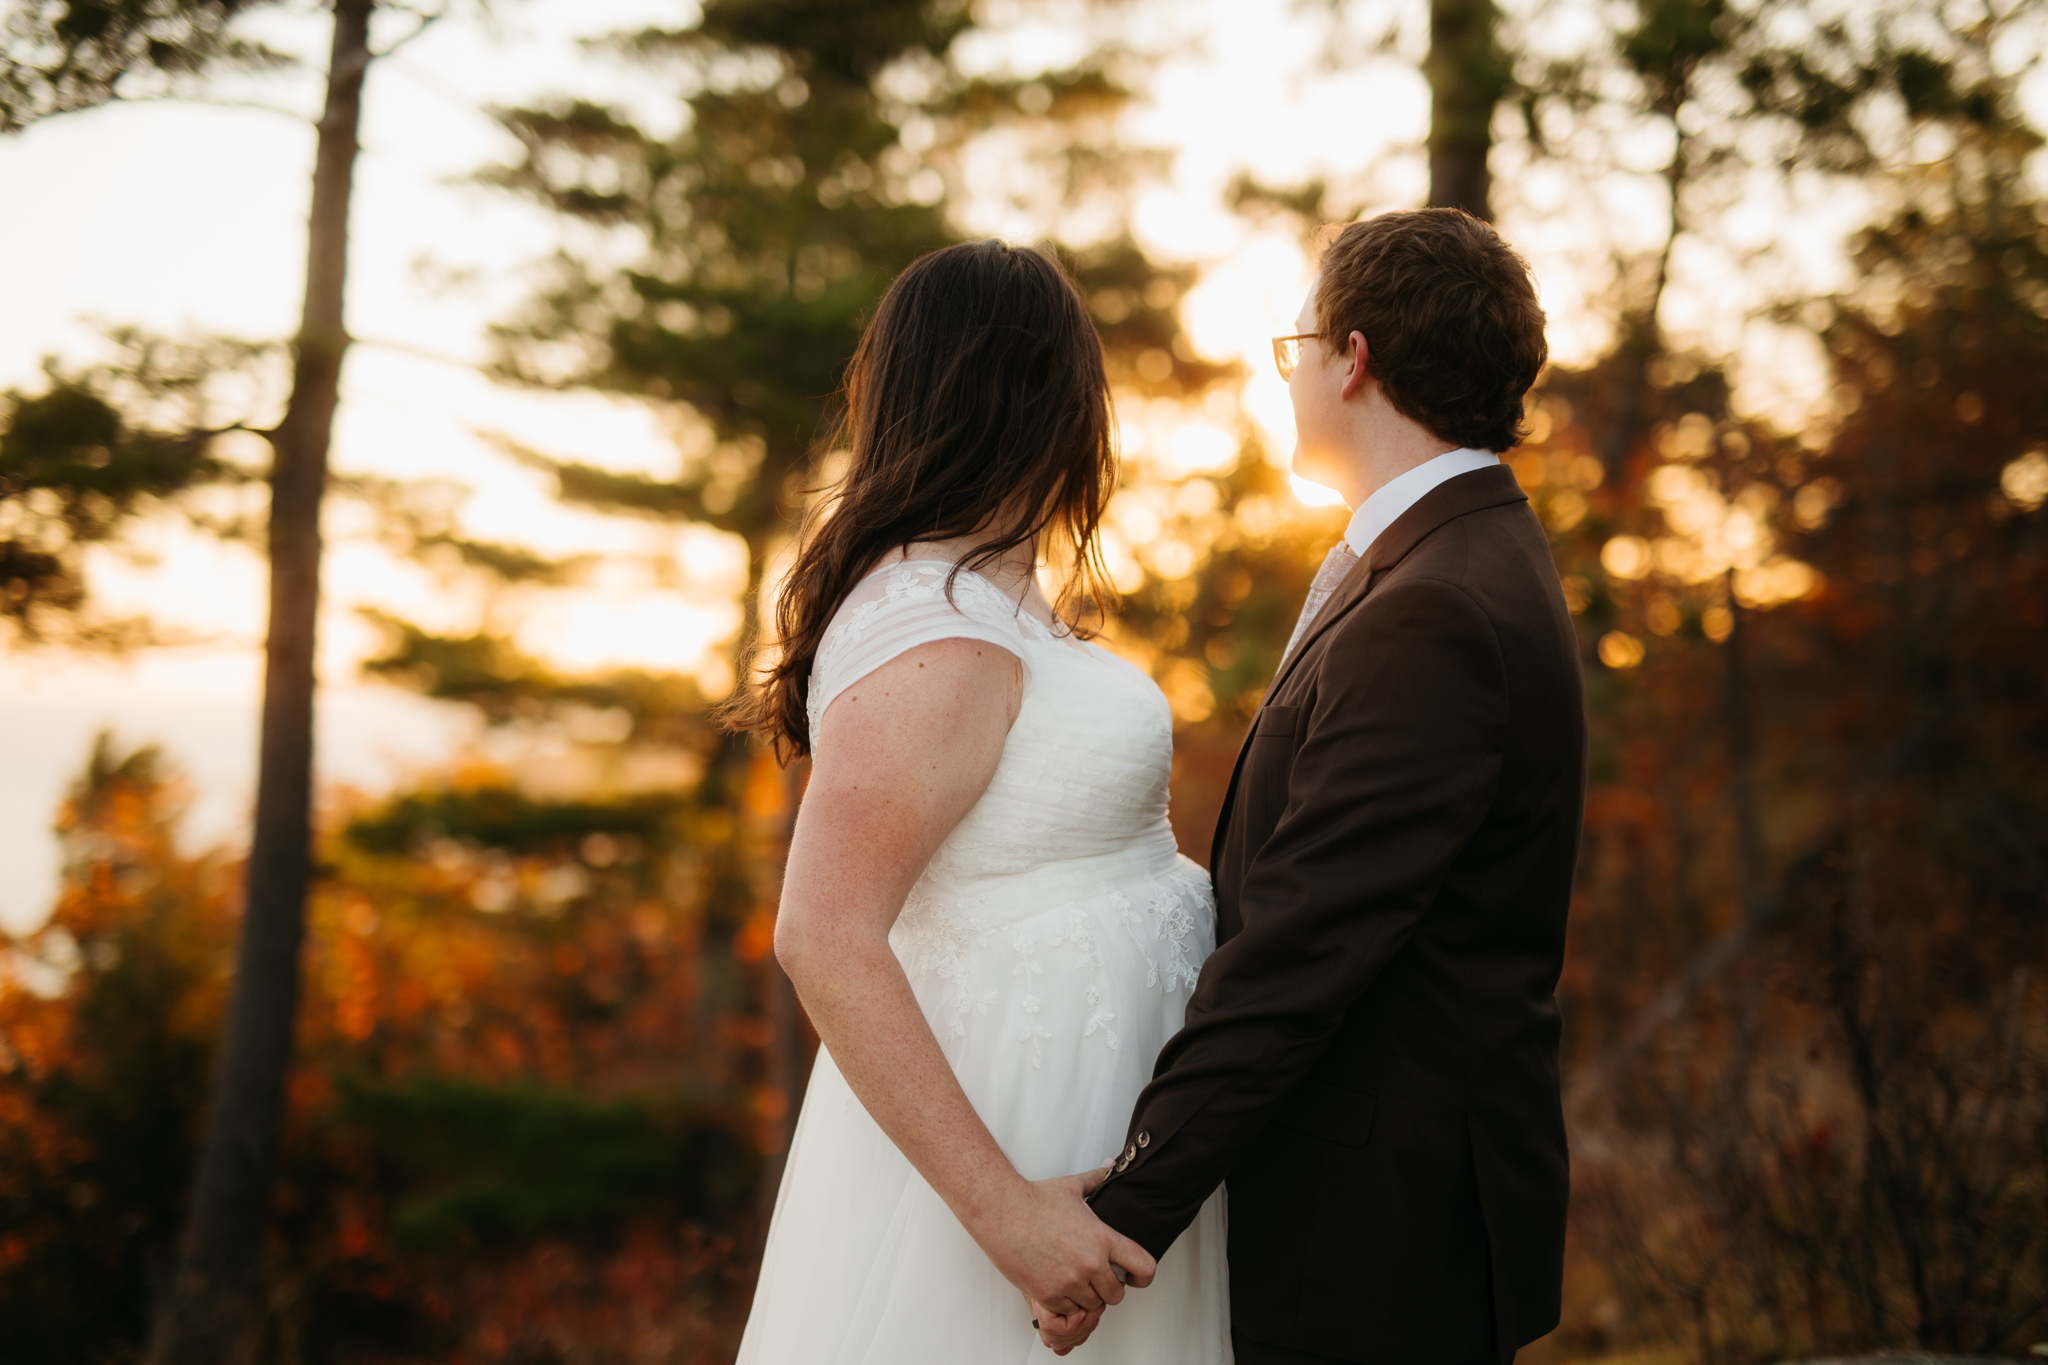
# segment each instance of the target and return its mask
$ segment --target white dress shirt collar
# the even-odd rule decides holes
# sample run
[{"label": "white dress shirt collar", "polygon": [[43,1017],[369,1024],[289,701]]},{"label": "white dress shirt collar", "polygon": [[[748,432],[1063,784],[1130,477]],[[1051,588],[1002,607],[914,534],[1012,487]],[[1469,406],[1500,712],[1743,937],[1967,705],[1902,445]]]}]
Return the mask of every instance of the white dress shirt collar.
[{"label": "white dress shirt collar", "polygon": [[1375,540],[1395,521],[1428,493],[1451,478],[1500,463],[1498,456],[1489,451],[1461,448],[1437,456],[1401,474],[1376,490],[1357,508],[1346,529],[1345,539],[1354,553],[1363,559]]}]

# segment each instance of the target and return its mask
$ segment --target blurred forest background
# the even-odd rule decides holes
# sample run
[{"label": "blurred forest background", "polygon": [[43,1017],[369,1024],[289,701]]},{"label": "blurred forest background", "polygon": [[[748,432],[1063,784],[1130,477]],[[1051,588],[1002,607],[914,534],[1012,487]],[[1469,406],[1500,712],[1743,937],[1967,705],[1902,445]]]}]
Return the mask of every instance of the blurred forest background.
[{"label": "blurred forest background", "polygon": [[[1087,295],[1108,352],[1127,454],[1105,547],[1125,600],[1107,641],[1160,680],[1178,716],[1174,822],[1199,860],[1240,737],[1343,510],[1289,485],[1267,377],[1197,346],[1182,308],[1218,263],[1165,257],[1132,231],[1133,206],[1172,158],[1125,118],[1166,61],[1144,1],[703,0],[582,54],[672,107],[551,95],[490,111],[516,150],[473,178],[560,221],[490,332],[488,375],[508,389],[599,393],[647,406],[675,447],[670,473],[624,472],[497,435],[503,464],[620,529],[617,554],[560,555],[472,532],[448,483],[328,472],[349,336],[342,314],[358,124],[378,66],[433,25],[489,24],[490,12],[365,0],[297,5],[333,30],[323,67],[270,46],[259,0],[18,0],[4,7],[0,137],[117,100],[238,98],[272,79],[322,83],[298,332],[254,341],[112,327],[96,358],[60,358],[0,400],[0,625],[8,652],[177,648],[176,634],[99,607],[96,556],[170,517],[268,560],[270,607],[261,765],[250,834],[197,851],[175,836],[192,788],[161,751],[101,740],[54,818],[65,862],[48,921],[0,940],[0,1361],[41,1364],[196,1359],[219,1329],[267,1362],[722,1362],[732,1357],[783,1149],[815,1044],[770,953],[780,854],[803,777],[708,723],[806,500],[833,472],[815,440],[865,314],[907,261],[998,222],[1056,241]],[[1755,1362],[1902,1348],[2023,1357],[2048,1320],[2048,212],[2039,129],[2024,100],[2048,27],[2024,0],[1302,1],[1330,65],[1402,63],[1428,83],[1427,187],[1377,166],[1295,182],[1239,174],[1227,209],[1299,248],[1320,223],[1426,200],[1488,214],[1535,258],[1594,231],[1592,185],[1634,183],[1637,234],[1545,302],[1598,340],[1542,377],[1512,466],[1549,530],[1583,645],[1593,723],[1592,788],[1562,996],[1575,1192],[1564,1324],[1527,1359]],[[346,525],[486,604],[459,629],[380,611],[367,676],[472,711],[486,740],[387,793],[311,789],[321,529]],[[570,667],[505,628],[490,603],[608,581],[621,567],[721,611],[724,671]],[[1743,354],[1673,320],[1686,261],[1720,260],[1749,317],[1785,338],[1794,407],[1744,401]],[[1824,289],[1773,251],[1821,205],[1845,226],[1846,269]],[[974,43],[1037,23],[1084,32],[1079,62],[964,62]],[[647,528],[717,552],[723,576],[642,552]]]}]

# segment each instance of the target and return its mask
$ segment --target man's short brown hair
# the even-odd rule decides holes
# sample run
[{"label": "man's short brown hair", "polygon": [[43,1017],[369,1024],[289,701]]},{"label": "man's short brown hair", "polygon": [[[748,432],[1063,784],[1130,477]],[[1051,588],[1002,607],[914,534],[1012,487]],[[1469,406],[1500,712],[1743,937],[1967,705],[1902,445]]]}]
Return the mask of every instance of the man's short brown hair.
[{"label": "man's short brown hair", "polygon": [[1318,330],[1326,344],[1341,351],[1353,330],[1367,338],[1370,372],[1394,408],[1445,441],[1500,453],[1513,448],[1523,437],[1523,398],[1546,360],[1545,321],[1526,262],[1485,222],[1453,207],[1389,212],[1343,227],[1329,239],[1321,257],[1315,307]]}]

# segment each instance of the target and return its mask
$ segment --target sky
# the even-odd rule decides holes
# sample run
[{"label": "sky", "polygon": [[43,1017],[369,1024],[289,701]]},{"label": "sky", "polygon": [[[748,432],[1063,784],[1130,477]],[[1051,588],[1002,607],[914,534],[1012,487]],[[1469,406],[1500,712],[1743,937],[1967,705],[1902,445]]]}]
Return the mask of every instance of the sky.
[{"label": "sky", "polygon": [[[479,597],[476,585],[387,554],[360,508],[334,505],[321,637],[318,777],[324,789],[382,790],[486,742],[470,712],[359,678],[357,664],[379,641],[359,609],[380,607],[432,628],[469,630],[488,618],[566,669],[625,663],[694,671],[718,691],[744,565],[737,543],[715,533],[635,526],[553,505],[545,478],[502,457],[494,432],[555,455],[624,470],[674,473],[679,457],[656,412],[624,400],[504,390],[479,376],[485,326],[521,299],[530,266],[558,240],[544,213],[462,179],[513,148],[483,108],[567,92],[626,102],[652,120],[673,119],[673,97],[590,57],[576,41],[649,22],[686,23],[689,6],[645,0],[532,0],[496,7],[490,23],[450,18],[371,69],[353,221],[348,317],[354,335],[333,459],[337,473],[450,481],[466,534],[559,554],[638,551],[578,590]],[[290,334],[300,287],[312,131],[304,121],[264,109],[153,101],[53,119],[0,143],[0,386],[35,390],[40,356],[94,357],[103,323],[264,338]],[[1421,202],[1428,91],[1404,49],[1327,64],[1321,9],[1287,0],[1139,0],[1125,19],[1157,58],[1125,134],[1173,154],[1169,173],[1134,199],[1131,225],[1153,253],[1203,267],[1182,319],[1202,353],[1249,362],[1242,403],[1275,451],[1292,447],[1285,391],[1267,360],[1267,338],[1292,326],[1311,268],[1292,233],[1232,215],[1222,189],[1240,169],[1278,185],[1323,173],[1362,187],[1374,208]],[[133,555],[98,554],[93,588],[108,613],[142,612],[203,642],[117,660],[14,651],[0,656],[0,927],[20,931],[45,918],[59,868],[49,822],[98,731],[163,746],[193,793],[183,837],[196,848],[239,834],[253,789],[264,579],[256,558],[165,521],[145,527]],[[1504,228],[1532,260],[1553,320],[1552,353],[1566,362],[1595,355],[1604,338],[1598,309],[1586,305],[1613,243],[1638,247],[1657,219],[1644,176],[1609,178],[1589,207],[1584,185],[1552,171],[1510,169],[1501,186]],[[1745,352],[1754,406],[1796,412],[1814,400],[1819,369],[1795,341],[1757,328],[1722,281],[1731,263],[1682,257],[1667,320],[1720,352]],[[996,32],[977,34],[960,56],[969,67],[1035,72],[1075,60],[1089,43],[1080,0],[984,0]],[[1791,246],[1781,257],[1818,287],[1840,277],[1839,239],[1861,206],[1752,205],[1749,237]],[[1158,449],[1195,464],[1220,452],[1217,414],[1144,414]],[[264,35],[285,49],[321,56],[327,27],[316,11],[264,15]],[[234,92],[304,112],[318,108],[319,80],[309,73]],[[1011,234],[1030,228],[971,198],[958,209],[969,228]],[[680,591],[646,567],[665,560],[679,572]],[[1392,10],[1354,5],[1369,26]]]}]

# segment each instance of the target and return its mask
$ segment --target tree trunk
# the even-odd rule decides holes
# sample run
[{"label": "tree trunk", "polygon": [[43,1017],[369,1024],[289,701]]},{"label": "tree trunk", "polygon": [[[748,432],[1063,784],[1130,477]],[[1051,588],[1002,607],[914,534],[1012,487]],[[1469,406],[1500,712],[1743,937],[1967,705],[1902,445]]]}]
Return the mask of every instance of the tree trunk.
[{"label": "tree trunk", "polygon": [[1493,115],[1510,82],[1511,65],[1497,42],[1499,12],[1493,0],[1430,0],[1430,50],[1423,69],[1432,89],[1432,122],[1427,144],[1431,178],[1428,205],[1460,208],[1479,218],[1491,221],[1489,156]]},{"label": "tree trunk", "polygon": [[310,872],[315,629],[319,603],[320,515],[346,338],[343,311],[349,209],[373,0],[337,0],[326,104],[320,124],[308,230],[308,263],[292,395],[283,420],[271,437],[274,452],[269,537],[271,583],[256,807],[236,968],[198,1175],[172,1282],[158,1312],[149,1357],[152,1365],[233,1365],[253,1359],[261,1335],[261,1266],[298,1004],[301,945]]},{"label": "tree trunk", "polygon": [[1726,669],[1726,712],[1732,795],[1736,819],[1738,878],[1743,928],[1753,932],[1759,929],[1768,904],[1757,767],[1758,761],[1752,714],[1752,689],[1746,654],[1746,610],[1737,599],[1734,569],[1729,570],[1725,579],[1731,623],[1729,634],[1723,645]]}]

